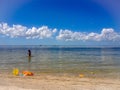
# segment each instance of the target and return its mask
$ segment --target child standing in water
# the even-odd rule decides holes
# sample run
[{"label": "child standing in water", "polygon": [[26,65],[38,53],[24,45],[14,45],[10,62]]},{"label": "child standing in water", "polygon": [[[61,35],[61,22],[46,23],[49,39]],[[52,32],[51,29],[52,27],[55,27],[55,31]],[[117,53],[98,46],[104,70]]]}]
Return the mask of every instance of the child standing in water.
[{"label": "child standing in water", "polygon": [[28,50],[28,56],[31,57],[31,50]]},{"label": "child standing in water", "polygon": [[31,50],[28,50],[28,62],[31,62]]}]

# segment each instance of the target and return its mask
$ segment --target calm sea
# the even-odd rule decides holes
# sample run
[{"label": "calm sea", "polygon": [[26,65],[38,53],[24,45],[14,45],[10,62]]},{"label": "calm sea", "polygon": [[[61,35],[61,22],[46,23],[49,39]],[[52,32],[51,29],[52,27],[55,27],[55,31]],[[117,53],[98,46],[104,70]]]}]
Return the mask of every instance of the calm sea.
[{"label": "calm sea", "polygon": [[[70,46],[72,47],[64,46],[0,46],[0,70],[5,70],[12,71],[13,68],[18,68],[21,70],[30,70],[35,72],[46,73],[64,73],[77,75],[81,73],[86,74],[88,75],[86,76],[90,76],[90,74],[92,74],[100,76],[107,76],[120,78],[120,48],[116,47],[82,47]],[[32,53],[32,57],[30,58],[27,57],[27,50],[30,49]]]}]

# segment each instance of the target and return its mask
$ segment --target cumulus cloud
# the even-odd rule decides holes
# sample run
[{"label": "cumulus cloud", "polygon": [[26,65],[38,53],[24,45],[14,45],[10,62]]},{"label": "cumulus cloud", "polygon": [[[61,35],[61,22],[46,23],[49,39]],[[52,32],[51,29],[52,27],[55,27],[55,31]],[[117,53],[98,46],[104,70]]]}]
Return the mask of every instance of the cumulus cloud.
[{"label": "cumulus cloud", "polygon": [[75,32],[70,31],[72,30],[60,30],[58,37],[57,35],[56,38],[58,40],[73,41],[75,40],[88,41],[88,40],[93,41],[119,41],[120,39],[120,34],[114,31],[114,29],[110,28],[106,29],[104,28],[99,35],[99,33],[90,32],[92,33]]},{"label": "cumulus cloud", "polygon": [[[51,38],[55,36],[57,34],[55,34],[57,31],[57,29],[51,29],[46,26],[44,26],[37,28],[35,27],[29,28],[25,26],[19,25],[14,25],[10,26],[6,23],[0,23],[0,34],[4,36],[7,36],[13,38],[19,37],[23,37],[27,39],[38,39]],[[101,33],[97,33],[93,32],[89,33],[85,32],[74,32],[71,30],[62,30],[62,29],[57,33],[59,33],[56,37],[57,40],[72,41],[120,41],[120,33],[115,32],[114,29],[110,28],[105,28],[103,29],[102,29]]]},{"label": "cumulus cloud", "polygon": [[36,27],[28,28],[24,26],[20,25],[14,25],[11,27],[6,23],[1,23],[0,26],[0,34],[14,38],[15,37],[25,37],[27,39],[33,38],[31,39],[37,38],[41,39],[46,38],[51,38],[53,34],[57,32],[57,29],[50,29],[46,26],[44,26],[37,28]]}]

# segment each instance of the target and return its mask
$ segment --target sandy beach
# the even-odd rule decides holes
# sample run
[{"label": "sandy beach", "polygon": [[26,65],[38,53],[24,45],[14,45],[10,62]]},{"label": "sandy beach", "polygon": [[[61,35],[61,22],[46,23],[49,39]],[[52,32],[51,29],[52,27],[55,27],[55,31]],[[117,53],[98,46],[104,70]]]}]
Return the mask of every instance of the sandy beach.
[{"label": "sandy beach", "polygon": [[0,90],[120,90],[120,80],[113,79],[99,78],[89,78],[83,77],[83,78],[71,76],[63,75],[57,75],[57,76],[42,74],[40,76],[40,74],[32,76],[13,76],[11,73],[10,75],[3,73],[5,74],[0,74]]},{"label": "sandy beach", "polygon": [[[107,49],[99,48],[58,48],[60,47],[54,48],[53,46],[50,48],[42,48],[38,46],[34,46],[32,50],[33,57],[30,58],[32,59],[28,62],[29,58],[26,55],[26,46],[22,46],[19,48],[12,48],[2,49],[1,47],[0,56],[0,90],[120,90],[120,52],[120,48],[115,49],[111,48],[110,49],[106,48]],[[23,76],[25,75],[25,71],[30,71],[32,76]]]}]

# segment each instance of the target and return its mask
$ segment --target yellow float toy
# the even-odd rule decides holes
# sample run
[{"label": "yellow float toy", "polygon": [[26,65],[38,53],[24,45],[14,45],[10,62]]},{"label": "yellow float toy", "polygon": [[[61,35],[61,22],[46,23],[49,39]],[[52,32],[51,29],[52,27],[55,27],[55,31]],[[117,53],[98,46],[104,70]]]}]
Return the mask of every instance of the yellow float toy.
[{"label": "yellow float toy", "polygon": [[19,69],[15,68],[13,70],[13,75],[18,76],[19,74]]}]

